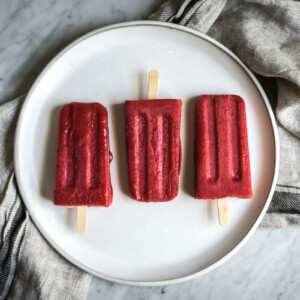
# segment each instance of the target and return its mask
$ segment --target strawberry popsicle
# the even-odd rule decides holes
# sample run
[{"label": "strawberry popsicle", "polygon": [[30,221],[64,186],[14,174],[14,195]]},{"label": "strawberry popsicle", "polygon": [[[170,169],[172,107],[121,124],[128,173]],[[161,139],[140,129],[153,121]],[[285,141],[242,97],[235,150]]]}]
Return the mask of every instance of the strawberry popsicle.
[{"label": "strawberry popsicle", "polygon": [[246,117],[245,104],[242,98],[235,95],[203,95],[198,99],[196,109],[196,125],[195,148],[195,173],[196,185],[195,198],[200,199],[219,199],[227,197],[251,198],[252,194],[249,154]]},{"label": "strawberry popsicle", "polygon": [[56,177],[54,197],[54,204],[64,206],[109,206],[112,202],[112,191],[109,166],[110,162],[110,156],[108,126],[107,111],[105,107],[98,103],[78,103],[74,102],[63,106],[60,112],[59,134],[57,156]]},{"label": "strawberry popsicle", "polygon": [[125,101],[126,121],[127,151],[129,175],[129,184],[131,196],[138,201],[151,202],[169,201],[175,198],[178,193],[178,186],[180,167],[181,146],[180,143],[180,130],[181,110],[182,100],[163,99],[163,100],[154,99],[154,100]]}]

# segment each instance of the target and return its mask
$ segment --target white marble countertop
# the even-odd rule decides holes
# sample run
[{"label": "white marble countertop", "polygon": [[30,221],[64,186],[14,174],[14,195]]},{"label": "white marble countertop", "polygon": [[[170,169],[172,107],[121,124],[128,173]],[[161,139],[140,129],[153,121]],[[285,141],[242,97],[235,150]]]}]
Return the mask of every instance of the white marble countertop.
[{"label": "white marble countertop", "polygon": [[[159,0],[144,1],[136,0],[91,0],[87,1],[73,0],[55,1],[25,0],[19,1],[1,0],[0,8],[0,102],[11,99],[27,91],[39,73],[54,55],[76,38],[94,29],[113,23],[147,18],[150,13],[156,10],[163,1]],[[136,287],[117,284],[94,278],[91,284],[87,299],[176,299],[299,299],[300,291],[300,248],[299,227],[283,229],[258,229],[244,247],[232,258],[220,267],[197,279],[176,285],[159,287]]]}]

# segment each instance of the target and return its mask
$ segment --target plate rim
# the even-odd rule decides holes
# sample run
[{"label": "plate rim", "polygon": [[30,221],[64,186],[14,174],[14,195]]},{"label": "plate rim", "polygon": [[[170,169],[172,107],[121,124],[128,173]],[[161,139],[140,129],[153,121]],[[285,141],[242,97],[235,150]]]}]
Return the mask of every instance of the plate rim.
[{"label": "plate rim", "polygon": [[[190,28],[180,25],[165,22],[155,21],[129,21],[106,26],[94,30],[78,38],[60,51],[46,66],[38,76],[34,82],[25,98],[18,118],[14,142],[14,166],[17,183],[24,204],[29,213],[30,217],[37,228],[42,235],[57,252],[70,262],[84,271],[102,279],[122,284],[137,286],[157,286],[175,284],[196,278],[205,274],[221,265],[241,249],[249,239],[257,228],[266,212],[271,201],[275,188],[279,170],[279,142],[277,126],[271,106],[267,97],[262,87],[254,75],[246,65],[239,59],[237,55],[220,43],[207,35]],[[26,108],[33,92],[45,74],[55,63],[61,57],[73,47],[92,36],[105,32],[126,27],[137,27],[139,26],[151,26],[172,29],[193,35],[212,44],[230,56],[236,63],[240,65],[255,85],[263,100],[271,122],[275,145],[275,155],[273,180],[265,203],[258,217],[250,229],[236,246],[221,258],[216,261],[207,267],[201,270],[188,275],[162,280],[141,281],[124,279],[106,275],[91,269],[78,261],[60,247],[44,230],[31,209],[24,190],[20,174],[19,157],[19,144],[22,121],[26,112]]]}]

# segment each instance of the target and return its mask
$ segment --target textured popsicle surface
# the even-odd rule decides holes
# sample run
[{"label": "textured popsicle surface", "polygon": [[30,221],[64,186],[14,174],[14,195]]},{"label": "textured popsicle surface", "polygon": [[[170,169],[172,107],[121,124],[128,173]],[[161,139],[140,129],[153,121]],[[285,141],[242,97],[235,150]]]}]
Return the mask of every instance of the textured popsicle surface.
[{"label": "textured popsicle surface", "polygon": [[54,197],[54,204],[65,206],[109,206],[112,201],[112,191],[109,166],[110,162],[109,141],[107,111],[105,107],[98,103],[78,103],[74,102],[63,106],[60,112],[60,119],[57,155],[56,178]]},{"label": "textured popsicle surface", "polygon": [[252,194],[250,166],[248,144],[245,104],[241,97],[234,95],[203,95],[198,99],[196,109],[195,161],[195,172],[196,186],[195,197],[201,199],[218,199],[226,197],[251,198]]},{"label": "textured popsicle surface", "polygon": [[129,185],[131,196],[138,201],[152,202],[167,201],[174,199],[178,193],[178,186],[180,167],[180,157],[181,153],[180,136],[181,104],[181,100],[173,100],[166,99],[162,100],[147,100],[125,101],[126,121],[127,149],[129,177]]}]

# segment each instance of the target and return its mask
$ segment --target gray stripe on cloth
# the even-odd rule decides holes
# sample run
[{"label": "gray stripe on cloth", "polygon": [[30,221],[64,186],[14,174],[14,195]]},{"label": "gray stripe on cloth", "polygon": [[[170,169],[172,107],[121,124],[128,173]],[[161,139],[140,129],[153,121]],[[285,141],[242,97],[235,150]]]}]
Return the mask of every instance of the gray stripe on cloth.
[{"label": "gray stripe on cloth", "polygon": [[158,11],[150,16],[150,19],[164,21],[174,23],[192,28],[201,32],[206,33],[215,21],[219,16],[225,5],[228,0],[223,0],[213,1],[209,0],[199,1],[194,1],[190,0],[184,1],[179,0],[175,1],[174,0],[170,0],[163,4]]},{"label": "gray stripe on cloth", "polygon": [[275,212],[279,213],[296,214],[300,214],[300,194],[293,193],[287,192],[281,192],[275,191],[271,202],[268,211],[269,213],[273,213]]},{"label": "gray stripe on cloth", "polygon": [[[0,299],[5,299],[11,284],[14,277],[16,266],[19,256],[20,251],[24,237],[26,226],[28,219],[28,214],[25,210],[21,201],[19,201],[18,196],[17,189],[13,198],[11,195],[7,195],[10,199],[7,201],[11,206],[9,210],[5,209],[0,209],[0,217],[4,222],[3,226],[1,226],[0,262]],[[9,185],[13,184],[11,181],[15,179],[12,175]]]},{"label": "gray stripe on cloth", "polygon": [[12,100],[0,105],[0,170],[1,174],[0,179],[0,204],[4,197],[5,191],[10,177],[13,170],[13,164],[14,142],[15,130],[19,113],[24,99],[24,95],[14,100]]},{"label": "gray stripe on cloth", "polygon": [[299,226],[300,224],[300,216],[299,214],[295,214],[275,213],[267,213],[263,219],[260,225],[261,228],[284,228],[290,226]]}]

